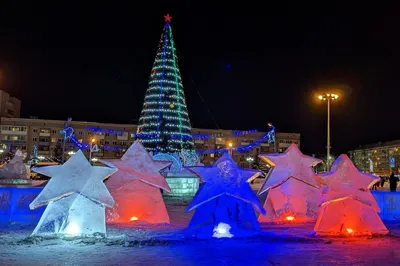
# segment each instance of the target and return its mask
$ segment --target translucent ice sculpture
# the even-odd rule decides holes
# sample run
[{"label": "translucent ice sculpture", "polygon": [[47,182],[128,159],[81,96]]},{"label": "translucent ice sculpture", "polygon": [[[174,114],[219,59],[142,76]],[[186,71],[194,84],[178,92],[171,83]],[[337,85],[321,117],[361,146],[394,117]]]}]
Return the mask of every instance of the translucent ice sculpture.
[{"label": "translucent ice sculpture", "polygon": [[320,192],[320,188],[317,187],[304,182],[294,177],[289,177],[282,183],[270,188],[265,202],[264,207],[266,210],[266,215],[260,215],[258,219],[260,223],[267,222],[300,223],[314,221],[317,219],[319,212]]},{"label": "translucent ice sculpture", "polygon": [[273,168],[266,179],[259,192],[261,194],[269,189],[273,186],[275,186],[285,182],[288,177],[292,176],[309,184],[316,186],[321,186],[320,180],[316,179],[312,167],[322,162],[321,160],[313,157],[302,154],[297,145],[293,143],[288,148],[284,153],[270,154],[265,155],[261,154],[259,157]]},{"label": "translucent ice sculpture", "polygon": [[34,168],[33,171],[51,177],[51,178],[40,194],[36,197],[30,205],[31,210],[44,205],[48,205],[33,233],[34,234],[58,234],[81,235],[91,235],[95,233],[106,234],[105,219],[105,207],[112,207],[115,202],[102,181],[117,171],[115,168],[92,166],[85,157],[82,151],[78,150],[67,162],[62,165]]},{"label": "translucent ice sculpture", "polygon": [[161,194],[160,189],[170,192],[172,192],[165,179],[160,173],[160,171],[170,166],[173,162],[159,161],[154,161],[138,139],[128,149],[121,159],[117,159],[99,160],[103,163],[111,167],[119,168],[118,172],[107,180],[106,185],[115,201],[114,208],[106,210],[106,221],[109,223],[143,222],[155,224],[160,223],[169,223],[169,216],[167,211]]},{"label": "translucent ice sculpture", "polygon": [[346,197],[336,201],[328,202],[323,204],[322,207],[321,213],[314,228],[317,235],[322,236],[326,235],[333,236],[352,236],[375,235],[385,235],[389,233],[386,227],[381,220],[376,211],[373,207],[362,202],[357,199],[350,197]]},{"label": "translucent ice sculpture", "polygon": [[[204,182],[187,208],[186,212],[196,209],[188,228],[191,235],[196,235],[197,237],[206,238],[214,236],[224,237],[239,236],[246,236],[255,234],[260,230],[254,210],[254,209],[261,213],[265,214],[265,211],[261,205],[256,195],[251,188],[249,182],[258,176],[259,172],[254,170],[239,168],[232,159],[228,153],[224,153],[212,166],[202,166],[188,167],[189,170],[200,177]],[[229,234],[223,234],[226,229],[229,228]]]},{"label": "translucent ice sculpture", "polygon": [[320,195],[320,190],[323,182],[317,177],[313,171],[312,167],[321,162],[321,160],[302,154],[296,144],[291,144],[284,153],[278,154],[260,155],[260,158],[272,167],[261,188],[259,194],[266,192],[268,193],[264,206],[267,212],[266,216],[259,215],[259,222],[302,222],[315,221],[319,213]]},{"label": "translucent ice sculpture", "polygon": [[341,154],[333,164],[330,172],[318,176],[327,184],[327,189],[323,189],[322,202],[322,208],[314,229],[317,235],[372,235],[376,234],[383,235],[389,232],[381,220],[377,213],[381,211],[369,189],[381,179],[376,176],[358,171],[346,154]]},{"label": "translucent ice sculpture", "polygon": [[29,177],[26,167],[23,161],[25,157],[25,153],[24,155],[19,149],[15,153],[14,157],[7,163],[2,167],[0,169],[0,179],[28,179]]}]

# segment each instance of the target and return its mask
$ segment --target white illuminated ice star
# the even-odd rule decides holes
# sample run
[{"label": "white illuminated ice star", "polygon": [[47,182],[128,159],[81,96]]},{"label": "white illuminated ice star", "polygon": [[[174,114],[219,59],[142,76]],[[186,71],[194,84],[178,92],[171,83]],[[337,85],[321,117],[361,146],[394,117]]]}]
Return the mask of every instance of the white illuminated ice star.
[{"label": "white illuminated ice star", "polygon": [[34,168],[33,171],[51,178],[45,187],[30,205],[30,209],[34,209],[72,194],[77,193],[93,201],[104,205],[108,207],[113,207],[114,201],[102,180],[104,180],[118,170],[114,168],[96,166],[92,166],[88,161],[81,150],[79,150],[66,162],[62,165]]}]

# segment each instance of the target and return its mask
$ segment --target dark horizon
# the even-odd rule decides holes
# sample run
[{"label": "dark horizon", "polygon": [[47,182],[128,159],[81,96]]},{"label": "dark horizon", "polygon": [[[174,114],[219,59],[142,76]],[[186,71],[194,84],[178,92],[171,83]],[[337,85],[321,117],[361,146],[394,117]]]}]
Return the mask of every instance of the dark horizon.
[{"label": "dark horizon", "polygon": [[212,12],[206,5],[193,8],[187,4],[159,4],[153,1],[153,8],[134,8],[127,4],[90,5],[86,4],[76,5],[56,3],[52,6],[4,4],[0,4],[3,21],[0,31],[0,87],[22,101],[22,117],[36,116],[43,118],[64,120],[68,117],[78,120],[102,122],[129,123],[139,118],[142,105],[163,24],[163,16],[168,12],[172,17],[172,25],[191,123],[198,128],[217,128],[208,113],[209,109],[220,128],[236,130],[258,129],[265,132],[268,122],[272,122],[280,132],[302,133],[302,151],[307,154],[324,154],[326,144],[326,104],[317,101],[317,92],[326,89],[339,90],[340,99],[332,105],[331,124],[332,154],[344,153],[361,145],[400,138],[395,119],[399,112],[394,101],[398,97],[399,71],[396,65],[400,56],[397,33],[398,18],[393,13],[396,8],[362,5],[362,12],[359,5],[310,5],[270,6],[267,11],[255,6],[236,8],[213,5]]}]

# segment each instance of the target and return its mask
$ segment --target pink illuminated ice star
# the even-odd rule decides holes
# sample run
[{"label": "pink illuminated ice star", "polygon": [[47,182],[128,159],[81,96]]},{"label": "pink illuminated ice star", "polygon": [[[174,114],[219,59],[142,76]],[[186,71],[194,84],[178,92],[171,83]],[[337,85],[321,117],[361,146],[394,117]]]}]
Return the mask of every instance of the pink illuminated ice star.
[{"label": "pink illuminated ice star", "polygon": [[322,201],[326,202],[338,200],[350,197],[354,198],[373,207],[374,209],[379,210],[379,208],[375,200],[369,190],[376,182],[379,182],[380,178],[371,174],[360,172],[354,165],[347,155],[343,154],[338,157],[332,165],[331,171],[317,176],[322,179],[327,186],[323,195]]},{"label": "pink illuminated ice star", "polygon": [[284,153],[278,154],[259,155],[260,158],[273,168],[270,171],[258,193],[261,194],[268,190],[272,187],[280,184],[284,182],[291,176],[292,176],[309,184],[320,188],[321,183],[316,177],[313,171],[312,167],[321,162],[321,160],[313,157],[302,154],[297,145],[293,143],[289,147]]},{"label": "pink illuminated ice star", "polygon": [[374,175],[360,172],[354,165],[347,155],[341,154],[335,161],[332,165],[330,172],[324,174],[318,175],[323,181],[328,184],[337,181],[344,184],[348,184],[361,189],[367,189],[371,188],[374,184],[380,180],[380,178]]},{"label": "pink illuminated ice star", "polygon": [[172,165],[172,162],[162,161],[157,161],[153,159],[143,146],[139,140],[134,142],[120,159],[104,159],[99,161],[111,167],[118,168],[118,172],[107,181],[107,186],[110,190],[110,192],[117,190],[130,183],[136,180],[139,180],[143,182],[162,189],[166,191],[172,192],[165,179],[159,172]]}]

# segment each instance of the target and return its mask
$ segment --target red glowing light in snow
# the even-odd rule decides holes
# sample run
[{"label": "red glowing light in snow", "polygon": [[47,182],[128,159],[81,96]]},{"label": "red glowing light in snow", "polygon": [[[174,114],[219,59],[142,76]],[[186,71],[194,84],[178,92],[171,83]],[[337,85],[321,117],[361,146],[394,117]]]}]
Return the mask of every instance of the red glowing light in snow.
[{"label": "red glowing light in snow", "polygon": [[345,230],[349,233],[347,234],[353,234],[354,231],[350,228],[348,228]]},{"label": "red glowing light in snow", "polygon": [[130,218],[130,221],[136,221],[139,219],[135,216],[134,216]]},{"label": "red glowing light in snow", "polygon": [[292,221],[296,219],[292,216],[286,216],[286,220],[288,221]]}]

